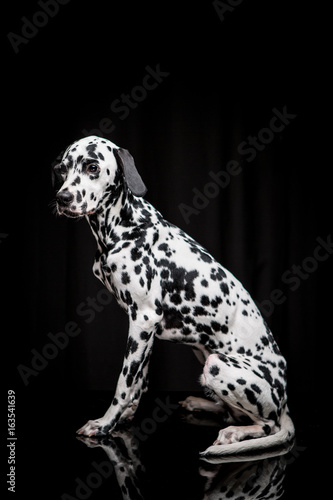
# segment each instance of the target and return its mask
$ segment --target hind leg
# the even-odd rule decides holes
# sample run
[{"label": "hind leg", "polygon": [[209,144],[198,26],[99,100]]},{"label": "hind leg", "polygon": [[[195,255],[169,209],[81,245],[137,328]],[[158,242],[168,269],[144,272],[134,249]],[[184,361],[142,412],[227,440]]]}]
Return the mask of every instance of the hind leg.
[{"label": "hind leg", "polygon": [[262,437],[266,435],[266,433],[262,425],[258,424],[242,426],[230,426],[224,429],[219,432],[217,440],[212,445],[220,445],[229,444],[249,439]]},{"label": "hind leg", "polygon": [[188,411],[192,412],[203,411],[212,412],[217,414],[220,413],[225,413],[224,405],[222,401],[215,402],[199,397],[189,396],[183,401],[179,401],[182,407]]},{"label": "hind leg", "polygon": [[[217,414],[226,414],[226,409],[221,399],[214,397],[214,393],[208,395],[208,397],[211,397],[215,400],[213,401],[199,397],[189,396],[184,400],[178,403],[185,409],[190,412],[201,412],[199,411],[211,412]],[[200,363],[203,365],[205,364],[208,355],[208,353],[206,357],[203,352],[197,349],[193,349],[193,352]]]},{"label": "hind leg", "polygon": [[212,354],[207,359],[201,379],[202,384],[214,392],[228,407],[230,412],[240,425],[236,426],[230,426],[221,430],[215,444],[228,444],[236,442],[265,436],[278,430],[277,426],[279,410],[276,404],[276,399],[270,383],[254,369],[247,360],[239,356],[227,356],[219,354]]}]

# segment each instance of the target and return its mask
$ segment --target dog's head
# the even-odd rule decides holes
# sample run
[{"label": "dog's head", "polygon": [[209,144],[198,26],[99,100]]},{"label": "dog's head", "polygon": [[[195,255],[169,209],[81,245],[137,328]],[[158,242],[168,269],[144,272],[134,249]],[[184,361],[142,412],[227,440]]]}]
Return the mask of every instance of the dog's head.
[{"label": "dog's head", "polygon": [[64,214],[70,217],[79,217],[94,213],[106,199],[115,198],[125,182],[134,196],[143,196],[146,192],[146,188],[135,166],[133,158],[127,150],[120,148],[110,141],[96,136],[89,136],[75,142],[68,147],[64,154],[59,156],[59,161],[53,168],[52,176],[54,188],[58,189],[56,196],[58,214]]}]

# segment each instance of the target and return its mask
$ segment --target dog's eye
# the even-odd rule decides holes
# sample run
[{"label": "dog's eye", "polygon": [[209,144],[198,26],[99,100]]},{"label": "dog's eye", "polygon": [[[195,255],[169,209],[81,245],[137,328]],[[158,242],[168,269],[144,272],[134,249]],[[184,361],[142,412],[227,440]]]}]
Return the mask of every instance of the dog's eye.
[{"label": "dog's eye", "polygon": [[91,164],[87,166],[87,172],[90,173],[97,173],[99,171],[99,167],[98,166],[94,164]]}]

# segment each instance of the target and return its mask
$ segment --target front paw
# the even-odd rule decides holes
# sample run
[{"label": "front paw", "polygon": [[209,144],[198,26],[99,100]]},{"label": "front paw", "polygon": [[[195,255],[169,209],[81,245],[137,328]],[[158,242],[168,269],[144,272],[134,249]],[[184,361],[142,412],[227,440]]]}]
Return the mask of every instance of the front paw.
[{"label": "front paw", "polygon": [[108,424],[101,419],[97,419],[95,420],[89,420],[86,424],[76,431],[77,434],[86,436],[90,437],[91,436],[99,437],[107,435],[110,430],[111,426],[112,425]]}]

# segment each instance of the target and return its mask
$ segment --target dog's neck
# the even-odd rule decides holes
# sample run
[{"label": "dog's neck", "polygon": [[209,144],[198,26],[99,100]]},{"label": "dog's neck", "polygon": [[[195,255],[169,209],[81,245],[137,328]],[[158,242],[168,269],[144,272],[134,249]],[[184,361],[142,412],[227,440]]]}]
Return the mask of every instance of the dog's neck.
[{"label": "dog's neck", "polygon": [[126,185],[118,191],[117,196],[112,194],[104,200],[102,200],[101,206],[92,214],[87,215],[86,217],[96,239],[99,248],[101,252],[107,252],[113,249],[120,240],[124,241],[124,233],[131,233],[133,229],[151,222],[158,219],[160,215],[146,200],[133,195]]}]

